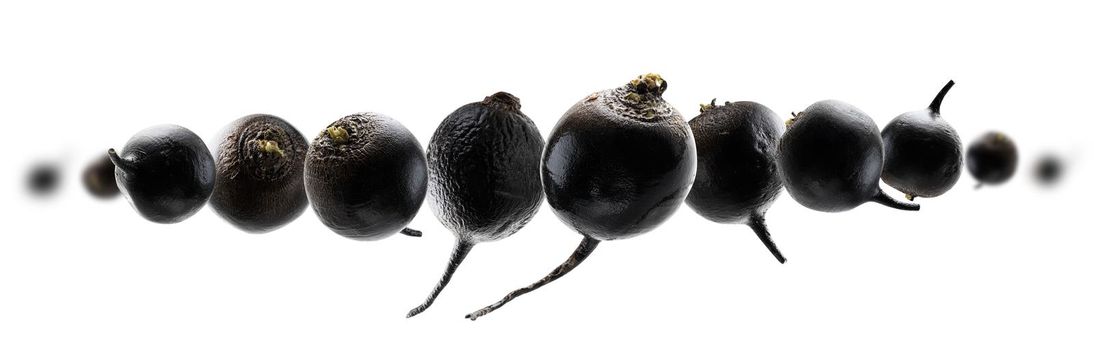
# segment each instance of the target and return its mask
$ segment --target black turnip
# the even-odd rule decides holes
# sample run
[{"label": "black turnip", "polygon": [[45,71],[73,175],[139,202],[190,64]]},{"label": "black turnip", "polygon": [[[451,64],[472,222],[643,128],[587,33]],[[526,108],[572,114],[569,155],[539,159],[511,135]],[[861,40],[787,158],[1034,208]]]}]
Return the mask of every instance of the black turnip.
[{"label": "black turnip", "polygon": [[791,197],[807,208],[827,212],[837,212],[850,210],[870,200],[893,208],[905,210],[919,210],[919,204],[898,202],[881,190],[879,183],[883,165],[883,148],[880,133],[874,121],[866,114],[852,105],[837,100],[825,100],[811,105],[788,122],[788,127],[779,144],[778,157],[778,168]]},{"label": "black turnip", "polygon": [[237,119],[222,130],[218,145],[215,151],[217,176],[210,204],[216,213],[233,225],[247,232],[260,233],[274,230],[296,219],[307,207],[308,201],[303,182],[304,163],[308,148],[307,139],[285,120],[272,115],[256,114]]},{"label": "black turnip", "polygon": [[884,166],[881,178],[885,183],[904,193],[908,201],[920,197],[932,198],[942,195],[955,185],[961,175],[962,157],[962,147],[960,139],[955,129],[941,118],[940,109],[943,99],[954,84],[951,79],[938,93],[928,108],[901,114],[889,123],[881,132],[884,146]]},{"label": "black turnip", "polygon": [[143,217],[157,223],[178,223],[198,212],[211,195],[215,181],[215,165],[211,154],[203,141],[190,130],[176,125],[165,124],[148,128],[139,132],[128,141],[120,153],[110,148],[108,155],[115,166],[116,182],[122,194]]},{"label": "black turnip", "polygon": [[668,85],[657,74],[646,74],[621,87],[594,93],[578,102],[563,115],[548,138],[542,162],[542,180],[547,200],[557,216],[566,224],[583,236],[580,245],[565,262],[536,283],[512,292],[499,301],[466,316],[473,320],[497,309],[519,296],[541,287],[565,275],[587,258],[601,241],[630,238],[652,230],[672,215],[683,202],[694,179],[696,162],[695,145],[690,129],[681,114],[661,97]]},{"label": "black turnip", "polygon": [[978,188],[986,184],[995,185],[1003,184],[1012,177],[1016,171],[1018,162],[1018,150],[1012,139],[1000,132],[990,131],[974,141],[969,147],[966,154],[966,164],[970,173],[979,183],[974,187]]},{"label": "black turnip", "polygon": [[771,238],[765,223],[764,214],[777,198],[782,188],[782,181],[778,174],[776,156],[779,140],[785,128],[775,112],[761,104],[747,101],[735,102],[719,106],[712,100],[710,105],[702,105],[700,115],[688,122],[695,139],[697,158],[697,168],[694,183],[685,201],[696,213],[707,219],[719,223],[745,224],[750,227],[780,263],[785,263],[785,259]]},{"label": "black turnip", "polygon": [[326,226],[338,234],[351,239],[371,241],[385,238],[397,232],[412,236],[420,236],[420,232],[405,227],[418,212],[425,197],[427,185],[426,165],[422,148],[412,133],[394,119],[378,113],[363,113],[344,117],[332,123],[314,139],[308,150],[304,165],[304,188],[315,213]]},{"label": "black turnip", "polygon": [[102,199],[109,199],[118,196],[120,193],[115,177],[115,167],[108,155],[104,154],[87,165],[82,175],[82,181],[86,189],[95,197]]},{"label": "black turnip", "polygon": [[1059,157],[1053,154],[1043,154],[1036,162],[1034,166],[1034,177],[1039,184],[1046,186],[1054,185],[1059,182],[1065,169],[1064,161]]},{"label": "black turnip", "polygon": [[441,122],[430,141],[427,152],[427,161],[430,181],[429,200],[430,207],[442,224],[452,232],[456,239],[448,265],[440,280],[424,302],[409,312],[407,318],[427,310],[450,280],[453,274],[475,244],[503,239],[513,234],[521,228],[535,215],[544,197],[539,174],[539,164],[544,142],[533,121],[521,112],[519,99],[505,92],[499,92],[479,102],[470,103],[454,111]]},{"label": "black turnip", "polygon": [[60,184],[60,167],[55,164],[47,162],[37,164],[33,165],[27,175],[26,183],[27,187],[31,194],[42,197],[48,196],[54,194],[57,190]]}]

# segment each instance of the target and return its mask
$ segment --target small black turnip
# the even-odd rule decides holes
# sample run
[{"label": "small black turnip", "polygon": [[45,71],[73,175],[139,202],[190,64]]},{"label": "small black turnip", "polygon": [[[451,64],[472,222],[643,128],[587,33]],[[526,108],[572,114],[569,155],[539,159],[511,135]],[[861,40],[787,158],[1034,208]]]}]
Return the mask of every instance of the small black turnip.
[{"label": "small black turnip", "polygon": [[333,231],[347,238],[369,241],[383,239],[397,232],[410,236],[420,236],[420,232],[405,227],[417,213],[426,195],[427,175],[423,150],[413,134],[397,121],[385,115],[374,113],[363,113],[346,116],[332,123],[314,139],[308,150],[304,165],[304,185],[308,199],[320,221]]},{"label": "small black turnip", "polygon": [[82,182],[90,194],[97,198],[104,199],[112,199],[120,194],[115,177],[115,167],[108,155],[104,154],[87,165],[82,175]]},{"label": "small black turnip", "polygon": [[190,130],[177,125],[165,124],[148,128],[139,132],[128,141],[120,153],[111,148],[107,153],[115,166],[116,182],[122,194],[143,217],[157,223],[175,223],[185,220],[200,210],[212,193],[216,177],[214,161],[210,152],[203,141]]},{"label": "small black turnip", "polygon": [[881,132],[884,146],[884,167],[881,179],[887,184],[904,193],[907,200],[913,200],[917,197],[933,198],[942,195],[954,186],[960,177],[962,164],[962,147],[960,139],[955,129],[940,116],[940,109],[943,99],[954,84],[951,79],[938,93],[928,108],[902,114],[893,119]]},{"label": "small black turnip", "polygon": [[1012,177],[1016,171],[1018,162],[1018,153],[1016,145],[1011,138],[998,131],[990,131],[974,141],[969,147],[966,154],[966,164],[970,173],[978,182],[975,187],[978,188],[986,184],[993,185],[1003,184]]},{"label": "small black turnip", "polygon": [[497,309],[519,296],[539,288],[567,274],[588,257],[601,241],[630,238],[652,230],[671,216],[682,204],[694,179],[696,163],[695,143],[687,123],[677,110],[661,97],[668,84],[657,74],[646,74],[621,87],[594,93],[578,102],[563,115],[548,138],[542,161],[542,180],[547,200],[557,216],[566,224],[583,236],[581,243],[568,259],[542,279],[529,286],[513,291],[498,302],[465,316],[473,320]]},{"label": "small black turnip", "polygon": [[289,123],[279,117],[263,114],[254,114],[237,119],[223,129],[215,150],[217,177],[210,204],[214,211],[231,224],[246,232],[261,233],[274,230],[296,219],[307,208],[308,202],[303,183],[304,163],[308,148],[307,139]]},{"label": "small black turnip", "polygon": [[41,197],[45,197],[54,194],[57,190],[60,184],[60,167],[53,163],[47,162],[43,162],[38,164],[33,165],[27,174],[26,185],[31,194]]},{"label": "small black turnip", "polygon": [[881,135],[876,125],[868,115],[852,105],[837,100],[824,100],[811,105],[788,122],[787,130],[780,141],[778,153],[778,168],[791,197],[807,208],[825,212],[838,212],[850,210],[870,200],[893,208],[905,210],[919,210],[919,204],[899,202],[883,192],[879,185],[884,159]]},{"label": "small black turnip", "polygon": [[782,189],[782,181],[778,174],[776,160],[778,143],[784,131],[784,125],[775,112],[761,104],[747,101],[727,102],[720,107],[712,100],[710,105],[703,105],[698,116],[688,122],[696,143],[697,167],[694,183],[686,199],[687,205],[704,218],[719,223],[744,224],[748,225],[780,263],[785,263],[785,259],[773,241],[765,223],[764,215],[777,198]]},{"label": "small black turnip", "polygon": [[1053,154],[1044,154],[1038,158],[1034,166],[1034,177],[1039,184],[1046,186],[1054,185],[1059,182],[1063,175],[1065,168],[1064,161],[1059,157]]},{"label": "small black turnip", "polygon": [[539,164],[544,144],[543,138],[532,120],[521,112],[519,98],[505,92],[499,92],[480,101],[462,106],[444,119],[433,134],[427,150],[427,161],[430,181],[429,200],[430,207],[442,224],[452,232],[456,240],[447,266],[440,280],[423,303],[409,312],[406,317],[412,317],[426,310],[450,281],[452,276],[475,244],[507,238],[520,229],[536,214],[544,196],[539,174]]}]

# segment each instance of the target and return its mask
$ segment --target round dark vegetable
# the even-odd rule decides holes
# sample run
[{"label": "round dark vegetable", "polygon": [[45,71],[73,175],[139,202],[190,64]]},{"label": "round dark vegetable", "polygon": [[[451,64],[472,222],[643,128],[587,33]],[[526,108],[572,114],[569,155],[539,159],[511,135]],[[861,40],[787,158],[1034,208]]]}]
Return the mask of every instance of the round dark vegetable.
[{"label": "round dark vegetable", "polygon": [[1005,182],[1010,179],[1016,170],[1018,161],[1018,153],[1015,143],[1008,137],[1001,132],[991,131],[974,141],[969,147],[966,154],[968,170],[978,182],[976,189],[985,184],[997,185]]},{"label": "round dark vegetable", "polygon": [[114,198],[120,194],[115,177],[115,166],[111,161],[109,155],[104,154],[87,166],[82,175],[82,179],[85,186],[90,193],[97,198],[106,199]]},{"label": "round dark vegetable", "polygon": [[411,132],[394,119],[378,113],[364,113],[344,117],[332,123],[314,139],[307,153],[304,168],[304,183],[307,195],[317,216],[330,229],[345,237],[358,240],[378,240],[399,232],[411,236],[420,236],[420,232],[405,228],[420,208],[426,194],[427,182],[426,164],[421,146]]},{"label": "round dark vegetable", "polygon": [[456,241],[447,267],[440,280],[424,302],[409,312],[406,317],[411,317],[426,310],[448,283],[457,268],[475,244],[503,239],[515,233],[535,215],[544,197],[539,174],[539,164],[544,142],[533,121],[521,112],[519,99],[505,92],[499,92],[481,101],[468,104],[456,110],[443,120],[430,141],[427,153],[430,184],[429,199],[430,206],[443,225],[455,235]]},{"label": "round dark vegetable", "polygon": [[750,227],[780,263],[785,263],[785,259],[771,238],[764,220],[765,213],[778,196],[782,188],[782,181],[778,174],[776,157],[778,142],[784,130],[783,124],[776,113],[763,105],[755,102],[727,102],[721,107],[712,100],[710,105],[702,105],[700,115],[688,122],[695,139],[697,158],[697,169],[694,183],[685,201],[696,213],[707,219],[719,223],[745,224]]},{"label": "round dark vegetable", "polygon": [[1064,169],[1064,163],[1062,159],[1052,154],[1045,154],[1040,157],[1035,164],[1034,171],[1035,178],[1040,184],[1048,186],[1056,184],[1061,179]]},{"label": "round dark vegetable", "polygon": [[27,176],[27,186],[31,193],[38,196],[45,196],[54,194],[59,186],[60,170],[57,165],[50,163],[41,163],[33,166]]},{"label": "round dark vegetable", "polygon": [[879,185],[883,162],[883,152],[882,141],[877,126],[869,116],[852,105],[837,100],[826,100],[811,105],[788,122],[788,128],[780,142],[778,154],[778,167],[786,187],[792,198],[807,208],[827,212],[838,212],[852,209],[866,202],[872,201],[901,210],[919,210],[919,204],[898,202],[883,192]]},{"label": "round dark vegetable", "polygon": [[904,194],[909,201],[917,197],[936,197],[946,192],[955,185],[961,174],[962,156],[961,142],[956,130],[940,117],[940,107],[943,99],[954,84],[951,79],[938,93],[928,108],[901,114],[889,123],[881,132],[884,146],[884,167],[881,180]]},{"label": "round dark vegetable", "polygon": [[560,219],[584,237],[579,246],[567,260],[538,282],[512,292],[499,301],[466,316],[473,320],[497,309],[515,298],[556,280],[572,270],[591,254],[600,241],[630,238],[652,230],[673,214],[683,202],[694,179],[696,163],[695,144],[688,125],[679,112],[661,97],[668,85],[657,74],[646,74],[621,87],[593,93],[576,104],[562,116],[548,139],[542,162],[542,179],[547,201]]},{"label": "round dark vegetable", "polygon": [[238,119],[224,128],[216,151],[216,182],[210,203],[215,212],[235,226],[247,232],[260,233],[274,230],[294,220],[306,209],[308,202],[303,182],[304,161],[308,150],[308,140],[285,120],[272,115],[256,114]]},{"label": "round dark vegetable", "polygon": [[144,218],[157,223],[176,223],[192,216],[205,204],[212,192],[215,180],[215,165],[209,150],[200,138],[188,129],[176,125],[164,124],[142,130],[131,138],[119,154],[112,148],[107,152],[115,167],[116,182],[123,195]]}]

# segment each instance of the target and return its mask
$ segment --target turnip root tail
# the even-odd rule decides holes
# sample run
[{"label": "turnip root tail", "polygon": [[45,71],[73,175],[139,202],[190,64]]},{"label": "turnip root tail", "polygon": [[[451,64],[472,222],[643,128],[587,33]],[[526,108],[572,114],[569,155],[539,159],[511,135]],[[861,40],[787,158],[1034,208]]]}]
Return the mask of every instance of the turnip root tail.
[{"label": "turnip root tail", "polygon": [[776,245],[773,241],[766,225],[764,216],[760,213],[753,213],[746,224],[754,231],[757,236],[763,243],[774,257],[782,264],[785,264],[786,260]]},{"label": "turnip root tail", "polygon": [[400,231],[401,234],[412,237],[422,237],[422,232],[418,230],[412,229],[408,227]]},{"label": "turnip root tail", "polygon": [[586,235],[578,247],[566,261],[552,271],[544,278],[526,287],[518,289],[510,293],[497,302],[465,316],[468,319],[474,320],[491,312],[496,310],[517,297],[537,289],[565,275],[585,260],[596,248],[600,241]]},{"label": "turnip root tail", "polygon": [[115,149],[112,148],[108,150],[108,156],[113,164],[124,172],[133,172],[134,170],[133,165],[127,160],[121,157],[116,153]]},{"label": "turnip root tail", "polygon": [[407,313],[407,318],[413,317],[429,308],[434,301],[449,282],[457,268],[462,262],[475,244],[462,240],[458,240],[453,248],[447,267],[439,281],[423,303]]},{"label": "turnip root tail", "polygon": [[928,109],[936,115],[940,114],[940,110],[942,102],[946,95],[955,83],[951,79],[939,92],[929,106]]},{"label": "turnip root tail", "polygon": [[893,208],[902,210],[913,211],[920,211],[920,205],[915,203],[900,202],[886,194],[883,190],[878,189],[878,193],[871,199],[871,201]]}]

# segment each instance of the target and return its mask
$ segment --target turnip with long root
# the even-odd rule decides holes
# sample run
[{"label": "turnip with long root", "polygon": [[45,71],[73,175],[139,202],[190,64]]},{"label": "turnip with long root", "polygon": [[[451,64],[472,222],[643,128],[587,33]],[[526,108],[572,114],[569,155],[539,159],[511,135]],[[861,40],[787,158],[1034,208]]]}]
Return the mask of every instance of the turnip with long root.
[{"label": "turnip with long root", "polygon": [[661,97],[668,85],[658,74],[645,74],[620,87],[593,93],[576,104],[564,114],[548,138],[542,162],[542,180],[548,203],[563,222],[583,236],[581,243],[567,260],[538,282],[512,292],[498,302],[465,316],[473,320],[496,310],[519,296],[539,288],[565,275],[585,260],[601,241],[630,238],[651,231],[671,216],[683,203],[695,176],[696,159],[695,144],[689,127],[681,114]]},{"label": "turnip with long root", "polygon": [[429,199],[430,207],[442,224],[452,232],[456,239],[448,264],[441,278],[423,303],[410,311],[406,317],[413,317],[429,308],[449,282],[458,267],[476,244],[504,239],[517,232],[535,215],[544,198],[542,185],[539,179],[539,163],[544,144],[543,138],[532,120],[520,111],[521,106],[518,98],[506,92],[498,92],[481,101],[464,105],[445,118],[437,128],[428,146],[427,157],[430,184]]}]

